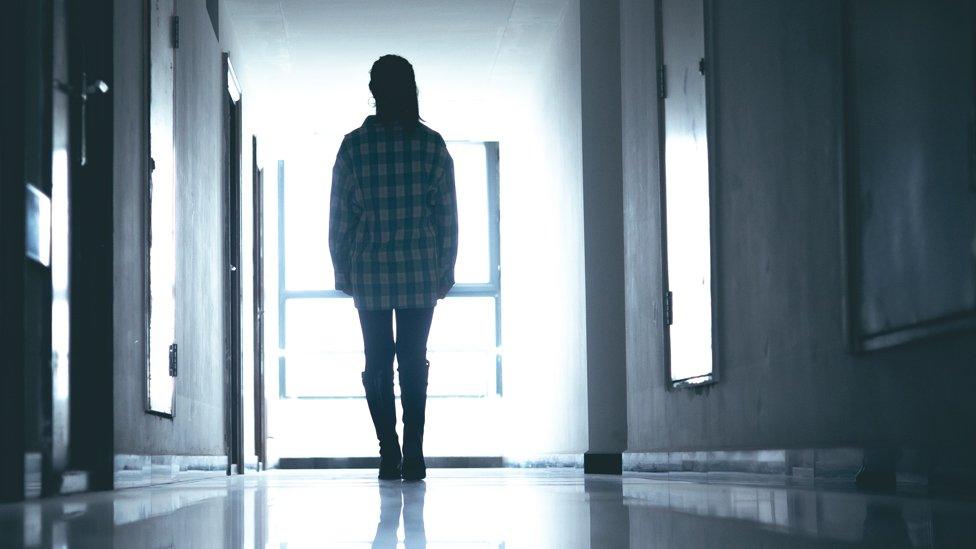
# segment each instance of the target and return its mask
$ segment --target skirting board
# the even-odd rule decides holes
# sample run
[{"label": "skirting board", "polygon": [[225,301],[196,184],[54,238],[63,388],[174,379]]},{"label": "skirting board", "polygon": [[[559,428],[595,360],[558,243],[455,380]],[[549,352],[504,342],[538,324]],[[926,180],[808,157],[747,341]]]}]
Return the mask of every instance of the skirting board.
[{"label": "skirting board", "polygon": [[859,448],[824,448],[820,449],[792,449],[682,452],[624,452],[623,457],[623,471],[653,474],[672,480],[731,482],[763,482],[801,484],[820,482],[854,482],[858,470],[864,465],[871,469],[895,472],[898,485],[923,485],[928,483],[927,468],[921,452],[904,449],[867,450]]},{"label": "skirting board", "polygon": [[582,469],[584,465],[584,453],[555,453],[551,454],[538,454],[508,455],[503,458],[504,467],[525,468],[551,468],[555,467],[576,468]]},{"label": "skirting board", "polygon": [[[282,457],[278,463],[278,469],[373,469],[379,467],[379,457],[324,457],[286,458]],[[474,456],[476,457],[425,457],[426,467],[435,468],[496,468],[504,466],[502,458],[490,456],[484,457]]]},{"label": "skirting board", "polygon": [[140,487],[222,476],[227,475],[228,460],[227,456],[148,455],[116,454],[114,460],[114,489]]},{"label": "skirting board", "polygon": [[584,473],[589,474],[595,474],[618,475],[622,474],[622,453],[594,453],[588,452],[584,454]]},{"label": "skirting board", "polygon": [[248,471],[259,472],[263,470],[263,467],[258,458],[259,457],[255,455],[245,458],[245,470]]},{"label": "skirting board", "polygon": [[40,497],[42,490],[42,454],[39,452],[26,452],[24,462],[24,479],[25,483],[24,490],[25,498],[30,499]]}]

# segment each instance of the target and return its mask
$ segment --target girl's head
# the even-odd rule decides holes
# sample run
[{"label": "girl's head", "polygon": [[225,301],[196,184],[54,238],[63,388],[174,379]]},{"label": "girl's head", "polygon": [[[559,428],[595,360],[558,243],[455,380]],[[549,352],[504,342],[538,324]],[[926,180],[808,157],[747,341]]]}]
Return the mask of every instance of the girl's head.
[{"label": "girl's head", "polygon": [[402,57],[390,54],[381,57],[371,66],[369,88],[375,100],[377,117],[384,123],[391,123],[398,122],[408,129],[415,127],[419,122],[418,94],[414,71],[412,65]]}]

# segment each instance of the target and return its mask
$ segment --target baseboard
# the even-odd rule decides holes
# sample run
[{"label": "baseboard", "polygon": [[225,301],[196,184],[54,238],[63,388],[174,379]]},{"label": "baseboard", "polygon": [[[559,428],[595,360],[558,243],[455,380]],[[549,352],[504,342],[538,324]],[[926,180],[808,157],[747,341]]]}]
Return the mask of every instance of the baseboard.
[{"label": "baseboard", "polygon": [[24,494],[26,499],[32,499],[40,497],[42,492],[42,454],[39,452],[26,452],[24,458]]},{"label": "baseboard", "polygon": [[622,474],[622,453],[592,453],[588,452],[584,454],[584,473],[589,474],[599,474],[618,475]]},{"label": "baseboard", "polygon": [[114,460],[114,472],[113,485],[115,489],[148,486],[223,476],[227,475],[228,461],[227,456],[154,455],[116,454]]},{"label": "baseboard", "polygon": [[[279,458],[277,469],[374,469],[379,467],[379,457],[327,457]],[[498,468],[504,466],[503,458],[497,456],[449,457],[425,457],[425,462],[428,468]]]},{"label": "baseboard", "polygon": [[245,471],[258,472],[263,469],[257,455],[253,455],[245,459]]},{"label": "baseboard", "polygon": [[62,475],[62,479],[60,485],[60,494],[62,495],[86,492],[89,490],[90,484],[89,473],[86,471],[65,471]]},{"label": "baseboard", "polygon": [[547,453],[545,454],[528,454],[508,455],[503,458],[504,467],[523,468],[583,468],[584,464],[584,455],[581,453]]},{"label": "baseboard", "polygon": [[819,483],[854,484],[857,473],[863,467],[873,471],[893,472],[899,487],[924,487],[936,484],[950,485],[964,481],[973,472],[951,475],[952,481],[946,482],[940,480],[948,469],[933,462],[931,452],[903,448],[873,449],[847,447],[839,448],[777,449],[729,451],[629,452],[623,453],[623,471],[643,473],[663,479],[674,480],[801,485]]}]

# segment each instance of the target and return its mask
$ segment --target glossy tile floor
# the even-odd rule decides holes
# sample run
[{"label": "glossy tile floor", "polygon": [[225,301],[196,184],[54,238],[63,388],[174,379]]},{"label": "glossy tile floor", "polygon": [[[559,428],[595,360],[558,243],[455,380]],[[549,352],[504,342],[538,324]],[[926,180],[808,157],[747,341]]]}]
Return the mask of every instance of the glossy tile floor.
[{"label": "glossy tile floor", "polygon": [[153,487],[63,497],[0,506],[0,544],[4,547],[141,547],[164,548],[199,547],[390,547],[529,548],[706,547],[976,547],[976,504],[970,502],[766,486],[704,484],[658,480],[637,476],[585,476],[574,469],[433,470],[425,483],[378,482],[371,471],[279,471]]}]

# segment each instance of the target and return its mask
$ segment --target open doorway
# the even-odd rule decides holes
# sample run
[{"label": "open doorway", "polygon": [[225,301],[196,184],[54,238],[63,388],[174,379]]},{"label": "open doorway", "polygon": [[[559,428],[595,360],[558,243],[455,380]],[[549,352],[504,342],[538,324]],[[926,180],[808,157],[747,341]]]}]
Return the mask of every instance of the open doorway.
[{"label": "open doorway", "polygon": [[264,241],[264,169],[259,167],[257,138],[252,135],[252,254],[253,276],[253,333],[254,373],[255,451],[260,470],[268,467],[266,393],[264,325],[265,312]]},{"label": "open doorway", "polygon": [[225,88],[223,96],[223,147],[224,155],[223,178],[223,255],[224,276],[223,281],[224,292],[223,299],[224,360],[226,386],[226,435],[231,473],[243,473],[245,468],[244,433],[242,318],[241,234],[242,107],[241,87],[228,55],[224,54],[223,69]]}]

